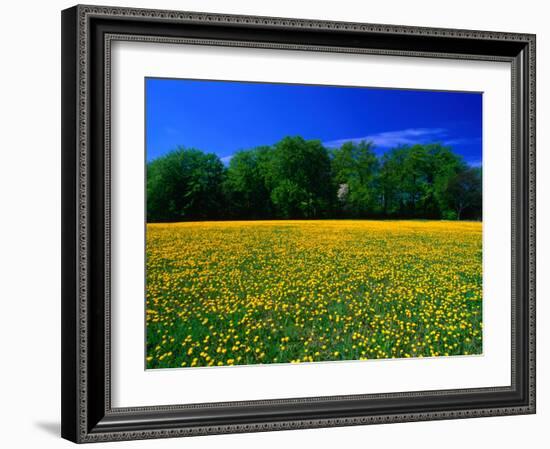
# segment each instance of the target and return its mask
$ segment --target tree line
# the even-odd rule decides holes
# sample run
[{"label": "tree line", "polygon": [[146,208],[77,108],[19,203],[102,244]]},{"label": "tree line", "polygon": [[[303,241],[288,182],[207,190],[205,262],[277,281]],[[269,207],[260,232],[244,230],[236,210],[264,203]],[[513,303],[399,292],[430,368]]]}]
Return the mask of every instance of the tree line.
[{"label": "tree line", "polygon": [[169,222],[195,220],[356,218],[407,218],[459,220],[463,219],[480,220],[482,216],[482,201],[481,168],[470,166],[449,147],[438,143],[396,147],[377,157],[372,141],[346,142],[338,148],[327,148],[318,140],[306,140],[301,137],[286,137],[275,144],[236,152],[226,167],[217,155],[190,148],[181,147],[147,163],[147,222]]}]

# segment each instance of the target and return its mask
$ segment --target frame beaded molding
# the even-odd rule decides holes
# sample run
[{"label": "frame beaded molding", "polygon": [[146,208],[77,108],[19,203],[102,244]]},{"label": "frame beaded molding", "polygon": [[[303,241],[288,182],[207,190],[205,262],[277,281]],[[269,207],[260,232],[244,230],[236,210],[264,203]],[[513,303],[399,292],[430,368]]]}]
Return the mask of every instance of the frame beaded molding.
[{"label": "frame beaded molding", "polygon": [[[215,434],[358,425],[506,415],[521,413],[535,413],[535,228],[535,92],[535,36],[528,34],[373,24],[218,14],[79,5],[77,12],[78,61],[77,80],[77,117],[78,125],[77,190],[77,222],[78,240],[77,244],[78,302],[77,320],[78,350],[77,354],[78,416],[79,442],[144,439]],[[87,316],[88,244],[86,237],[88,217],[88,116],[89,103],[88,72],[89,58],[87,44],[89,18],[102,16],[154,20],[178,23],[208,23],[235,24],[292,29],[307,29],[366,32],[412,36],[454,37],[474,39],[528,42],[528,59],[530,78],[527,101],[529,110],[528,163],[528,288],[529,320],[528,382],[529,398],[528,405],[520,407],[490,408],[461,411],[424,412],[341,418],[308,419],[255,424],[237,424],[141,431],[89,433],[87,418],[87,371],[88,320]],[[110,55],[111,41],[116,40],[234,46],[280,49],[428,57],[462,59],[475,59],[512,62],[510,58],[426,52],[396,51],[338,47],[320,47],[305,45],[277,44],[174,38],[155,38],[142,36],[110,35],[106,37],[105,84],[106,113],[105,134],[105,181],[110,186]],[[112,415],[122,411],[174,410],[205,405],[160,406],[111,409],[110,400],[110,220],[110,192],[108,187],[105,194],[106,232],[105,278],[106,356],[106,389],[105,393],[106,415]],[[410,397],[422,395],[422,392],[358,395],[352,398]],[[331,399],[325,398],[300,398],[285,400],[247,401],[256,404],[290,403]],[[506,391],[509,386],[480,389],[443,391],[435,393],[445,394],[469,391]],[[513,358],[516,351],[512,344]],[[212,405],[230,405],[234,403]]]}]

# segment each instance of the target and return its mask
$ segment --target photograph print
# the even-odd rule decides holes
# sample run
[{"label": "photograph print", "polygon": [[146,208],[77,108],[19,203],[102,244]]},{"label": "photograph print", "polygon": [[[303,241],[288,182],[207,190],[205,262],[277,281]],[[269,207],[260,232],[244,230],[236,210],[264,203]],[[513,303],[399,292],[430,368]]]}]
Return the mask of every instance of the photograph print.
[{"label": "photograph print", "polygon": [[145,369],[353,361],[481,355],[483,350],[482,283],[482,93],[385,88],[183,79],[145,78],[146,215]]}]

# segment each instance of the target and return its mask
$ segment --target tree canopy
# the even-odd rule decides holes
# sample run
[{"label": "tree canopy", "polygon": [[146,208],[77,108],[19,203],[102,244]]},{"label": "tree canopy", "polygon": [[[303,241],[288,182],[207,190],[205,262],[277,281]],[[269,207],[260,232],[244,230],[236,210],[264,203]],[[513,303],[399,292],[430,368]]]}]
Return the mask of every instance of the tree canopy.
[{"label": "tree canopy", "polygon": [[185,221],[189,220],[315,218],[389,218],[482,219],[481,169],[470,166],[449,147],[437,143],[424,145],[400,146],[378,155],[372,142],[346,142],[338,148],[327,149],[320,141],[295,137],[286,137],[273,145],[236,152],[226,168],[217,155],[190,148],[181,147],[147,164],[147,222]]},{"label": "tree canopy", "polygon": [[185,149],[181,147],[147,164],[147,218],[148,222],[163,221],[182,221],[187,220],[210,219],[216,216],[223,207],[223,199],[221,183],[225,175],[224,165],[215,154],[207,154],[195,149]]}]

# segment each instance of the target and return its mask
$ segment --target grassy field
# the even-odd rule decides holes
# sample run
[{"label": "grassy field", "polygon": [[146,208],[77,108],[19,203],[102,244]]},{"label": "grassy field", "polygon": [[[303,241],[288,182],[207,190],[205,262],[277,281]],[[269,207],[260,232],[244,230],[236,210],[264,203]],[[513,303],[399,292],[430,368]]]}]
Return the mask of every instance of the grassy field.
[{"label": "grassy field", "polygon": [[147,284],[146,305],[147,339],[147,368],[159,368],[416,357],[480,354],[482,350],[482,224],[475,222],[329,220],[324,221],[197,222],[147,225]]}]

